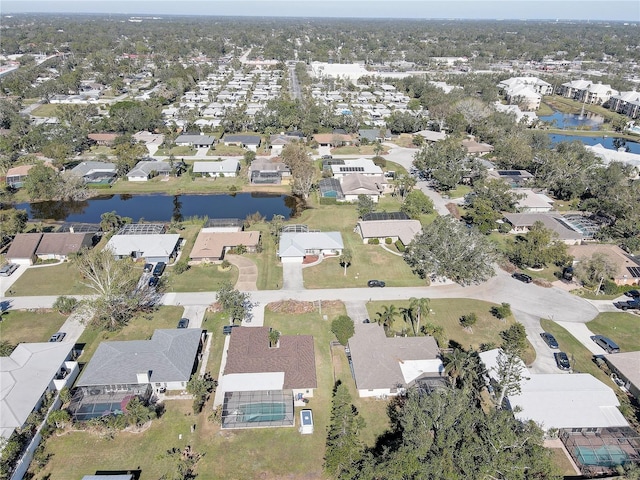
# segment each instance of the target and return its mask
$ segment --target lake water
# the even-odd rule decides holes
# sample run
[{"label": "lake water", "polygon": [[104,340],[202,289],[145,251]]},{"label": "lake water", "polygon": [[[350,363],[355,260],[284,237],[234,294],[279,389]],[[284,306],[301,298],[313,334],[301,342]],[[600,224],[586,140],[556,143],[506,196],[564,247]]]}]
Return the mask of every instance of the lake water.
[{"label": "lake water", "polygon": [[95,197],[81,202],[61,201],[50,201],[18,204],[15,208],[27,210],[30,219],[49,220],[89,223],[100,223],[102,213],[114,211],[121,216],[130,217],[136,222],[141,220],[162,222],[179,221],[195,216],[213,218],[244,218],[257,211],[270,220],[274,214],[282,215],[287,219],[296,215],[296,199],[291,196],[250,193],[241,193],[233,195],[218,194],[212,195],[178,195],[172,196],[159,194],[145,195],[115,195]]},{"label": "lake water", "polygon": [[[614,137],[592,136],[580,136],[556,134],[549,134],[549,137],[553,145],[563,142],[579,141],[586,145],[592,145],[602,144],[605,148],[615,150],[616,148],[614,144]],[[624,146],[629,148],[630,153],[640,154],[640,143],[627,140]]]},{"label": "lake water", "polygon": [[579,128],[583,129],[598,130],[604,121],[604,117],[590,112],[586,112],[582,115],[578,114],[571,114],[559,112],[555,112],[552,115],[539,117],[540,120],[555,126],[557,128],[562,128],[575,129]]}]

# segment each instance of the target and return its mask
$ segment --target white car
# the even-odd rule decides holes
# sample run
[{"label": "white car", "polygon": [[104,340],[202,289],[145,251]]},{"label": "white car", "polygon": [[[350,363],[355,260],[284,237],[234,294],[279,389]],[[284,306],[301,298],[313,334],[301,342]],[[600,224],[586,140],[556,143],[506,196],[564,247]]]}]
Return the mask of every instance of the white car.
[{"label": "white car", "polygon": [[9,276],[19,268],[19,265],[11,263],[8,263],[0,268],[0,276],[7,277]]}]

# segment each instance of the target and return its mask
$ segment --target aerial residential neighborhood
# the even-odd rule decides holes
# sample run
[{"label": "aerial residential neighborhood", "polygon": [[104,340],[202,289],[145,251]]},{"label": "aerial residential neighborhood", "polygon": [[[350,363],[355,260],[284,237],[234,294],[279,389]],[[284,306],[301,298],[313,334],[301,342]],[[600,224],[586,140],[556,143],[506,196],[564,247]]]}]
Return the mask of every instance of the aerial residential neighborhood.
[{"label": "aerial residential neighborhood", "polygon": [[364,479],[478,478],[483,479],[639,478],[640,450],[640,56],[637,45],[640,11],[636,3],[623,1],[630,17],[588,4],[582,12],[561,10],[529,18],[523,0],[498,13],[485,1],[487,17],[470,2],[464,16],[434,2],[415,2],[416,19],[401,19],[392,2],[377,2],[378,13],[362,12],[362,2],[345,2],[339,14],[319,15],[306,4],[254,2],[255,11],[237,10],[249,2],[184,5],[179,13],[168,2],[143,11],[88,4],[86,14],[70,14],[61,1],[44,7],[10,0],[1,15],[0,70],[0,479],[125,480],[249,478]]}]

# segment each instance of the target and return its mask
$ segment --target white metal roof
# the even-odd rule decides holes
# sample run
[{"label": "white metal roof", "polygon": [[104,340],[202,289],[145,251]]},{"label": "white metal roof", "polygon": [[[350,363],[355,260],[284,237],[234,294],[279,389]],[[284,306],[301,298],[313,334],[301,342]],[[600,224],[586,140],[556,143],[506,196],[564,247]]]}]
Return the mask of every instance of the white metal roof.
[{"label": "white metal roof", "polygon": [[170,256],[180,239],[180,234],[151,234],[147,235],[141,234],[135,234],[131,235],[115,235],[110,239],[105,248],[109,248],[117,256],[127,256],[134,252],[141,252],[141,256],[146,257],[155,257]]},{"label": "white metal roof", "polygon": [[262,372],[260,373],[244,373],[223,375],[221,388],[226,392],[233,391],[250,391],[273,390],[282,390],[284,387],[284,382],[285,372]]}]

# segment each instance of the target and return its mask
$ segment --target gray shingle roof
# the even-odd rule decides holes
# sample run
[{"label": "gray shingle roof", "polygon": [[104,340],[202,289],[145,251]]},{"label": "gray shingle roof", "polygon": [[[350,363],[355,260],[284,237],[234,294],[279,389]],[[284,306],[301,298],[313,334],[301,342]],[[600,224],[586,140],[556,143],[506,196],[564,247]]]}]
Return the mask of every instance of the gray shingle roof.
[{"label": "gray shingle roof", "polygon": [[119,341],[101,342],[78,382],[76,386],[86,386],[120,384],[138,384],[137,374],[151,372],[150,377],[151,382],[167,382],[188,381],[191,375],[202,331],[198,329],[157,329],[150,340]]}]

